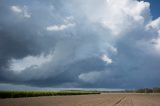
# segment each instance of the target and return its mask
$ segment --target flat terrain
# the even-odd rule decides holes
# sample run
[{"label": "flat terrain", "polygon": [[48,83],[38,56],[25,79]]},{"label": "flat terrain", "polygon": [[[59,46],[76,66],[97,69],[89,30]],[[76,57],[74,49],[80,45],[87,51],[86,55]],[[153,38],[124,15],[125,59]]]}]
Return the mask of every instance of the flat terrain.
[{"label": "flat terrain", "polygon": [[51,96],[37,97],[19,98],[1,99],[0,100],[0,106],[160,106],[160,94],[136,94],[118,93],[112,94],[114,93],[110,93],[106,94],[88,95],[83,95],[65,96]]}]

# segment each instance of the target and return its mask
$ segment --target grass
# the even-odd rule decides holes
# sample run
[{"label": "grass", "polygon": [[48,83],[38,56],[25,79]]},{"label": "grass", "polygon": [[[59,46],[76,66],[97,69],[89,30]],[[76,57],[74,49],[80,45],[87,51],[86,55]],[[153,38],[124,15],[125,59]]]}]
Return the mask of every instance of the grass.
[{"label": "grass", "polygon": [[76,90],[66,90],[62,91],[0,91],[0,98],[15,98],[26,97],[30,97],[45,96],[49,96],[64,95],[81,95],[96,94],[100,94],[100,92],[96,91],[90,91]]}]

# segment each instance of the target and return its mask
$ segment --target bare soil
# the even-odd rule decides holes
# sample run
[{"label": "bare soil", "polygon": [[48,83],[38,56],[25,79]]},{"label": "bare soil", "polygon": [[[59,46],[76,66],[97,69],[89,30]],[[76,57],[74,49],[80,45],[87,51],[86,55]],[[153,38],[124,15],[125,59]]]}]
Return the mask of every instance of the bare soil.
[{"label": "bare soil", "polygon": [[1,99],[0,100],[0,106],[160,106],[160,94],[138,94],[120,93],[102,93],[104,94],[91,95],[87,95],[61,96],[50,96],[38,97],[20,98]]}]

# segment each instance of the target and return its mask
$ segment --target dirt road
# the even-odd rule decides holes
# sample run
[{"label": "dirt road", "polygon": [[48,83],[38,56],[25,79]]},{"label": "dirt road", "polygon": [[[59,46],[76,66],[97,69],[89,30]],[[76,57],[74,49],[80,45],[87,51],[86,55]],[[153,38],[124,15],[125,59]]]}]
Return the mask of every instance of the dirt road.
[{"label": "dirt road", "polygon": [[91,95],[86,95],[68,96],[55,96],[37,97],[21,98],[9,99],[0,99],[0,106],[160,106],[160,94],[111,94],[111,93],[109,94]]}]

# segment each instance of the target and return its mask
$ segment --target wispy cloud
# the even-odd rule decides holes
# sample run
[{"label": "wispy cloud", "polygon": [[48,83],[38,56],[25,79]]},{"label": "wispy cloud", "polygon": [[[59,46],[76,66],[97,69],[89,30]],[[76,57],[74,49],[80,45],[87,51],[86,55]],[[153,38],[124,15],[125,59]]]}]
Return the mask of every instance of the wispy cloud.
[{"label": "wispy cloud", "polygon": [[26,6],[21,7],[19,6],[13,5],[12,7],[11,5],[11,10],[16,13],[24,17],[25,18],[31,18],[31,14],[28,10],[28,7]]},{"label": "wispy cloud", "polygon": [[69,23],[68,24],[56,25],[52,25],[47,27],[46,30],[49,31],[62,31],[68,28],[76,26],[74,25],[76,24]]},{"label": "wispy cloud", "polygon": [[47,63],[48,62],[52,61],[53,57],[51,54],[50,54],[46,56],[45,57],[42,53],[40,56],[29,56],[25,57],[22,59],[11,59],[10,62],[10,70],[11,70],[18,73],[30,68],[36,68],[41,66],[42,65]]},{"label": "wispy cloud", "polygon": [[18,13],[22,13],[22,9],[20,7],[16,6],[11,6],[11,10],[14,12]]}]

